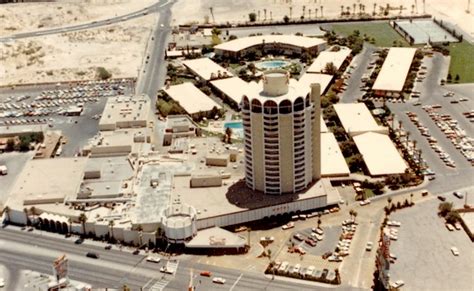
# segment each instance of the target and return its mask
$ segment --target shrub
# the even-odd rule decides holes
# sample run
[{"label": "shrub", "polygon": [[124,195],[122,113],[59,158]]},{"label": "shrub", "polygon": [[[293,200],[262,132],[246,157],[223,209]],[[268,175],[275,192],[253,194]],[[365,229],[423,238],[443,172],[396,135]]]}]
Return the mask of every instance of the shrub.
[{"label": "shrub", "polygon": [[104,80],[108,79],[112,77],[112,74],[103,67],[98,67],[97,70],[97,75],[100,80]]}]

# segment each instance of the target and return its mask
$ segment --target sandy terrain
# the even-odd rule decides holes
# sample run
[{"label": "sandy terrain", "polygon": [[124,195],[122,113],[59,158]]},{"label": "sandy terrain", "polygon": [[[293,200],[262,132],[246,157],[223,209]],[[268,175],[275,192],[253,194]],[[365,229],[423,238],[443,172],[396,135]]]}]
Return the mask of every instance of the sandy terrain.
[{"label": "sandy terrain", "polygon": [[[266,9],[266,20],[270,19],[270,13],[273,19],[282,20],[285,15],[290,16],[290,7],[292,7],[292,19],[299,19],[303,14],[303,6],[305,6],[305,18],[309,18],[310,8],[311,10],[311,18],[315,18],[316,12],[318,18],[321,17],[321,6],[323,6],[323,17],[330,17],[340,16],[342,4],[346,12],[348,6],[352,14],[353,9],[353,4],[356,4],[356,13],[359,13],[359,4],[365,5],[365,12],[371,14],[374,9],[374,3],[380,6],[384,7],[388,4],[395,9],[390,10],[390,15],[400,15],[399,7],[403,5],[402,15],[412,15],[412,7],[417,1],[417,5],[414,12],[423,13],[423,0],[387,0],[383,1],[367,0],[254,0],[180,0],[173,7],[173,17],[174,21],[173,25],[184,24],[195,22],[203,23],[207,19],[212,20],[210,13],[210,7],[212,7],[214,16],[216,22],[231,22],[248,21],[248,13],[255,12],[258,20],[265,20],[265,14],[264,9]],[[441,17],[456,24],[472,36],[474,36],[474,11],[471,3],[471,15],[465,12],[468,0],[426,0],[425,12],[437,17]],[[379,7],[374,11],[379,12]]]},{"label": "sandy terrain", "polygon": [[102,20],[139,10],[151,5],[158,0],[57,0],[57,2],[51,3],[36,3],[4,4],[0,5],[0,36],[6,36],[22,32],[37,31],[42,29],[73,25],[91,22],[97,20]]},{"label": "sandy terrain", "polygon": [[118,24],[90,30],[64,33],[59,35],[55,35],[36,37],[20,40],[0,45],[0,62],[2,66],[0,70],[0,85],[24,83],[51,82],[70,80],[86,80],[96,78],[96,67],[104,67],[112,73],[113,77],[135,77],[142,62],[143,55],[152,27],[156,25],[157,15],[153,14]]}]

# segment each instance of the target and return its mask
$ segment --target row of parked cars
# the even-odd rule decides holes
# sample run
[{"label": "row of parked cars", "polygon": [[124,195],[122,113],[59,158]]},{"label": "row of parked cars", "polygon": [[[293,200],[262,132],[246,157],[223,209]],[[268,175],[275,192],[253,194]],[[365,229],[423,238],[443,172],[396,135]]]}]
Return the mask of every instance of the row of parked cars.
[{"label": "row of parked cars", "polygon": [[468,136],[465,130],[460,127],[457,120],[453,119],[449,114],[442,114],[437,111],[438,108],[434,108],[431,106],[423,106],[423,108],[428,114],[438,127],[458,150],[460,150],[461,154],[470,162],[474,165],[474,138]]},{"label": "row of parked cars", "polygon": [[[426,127],[420,122],[416,113],[412,112],[406,112],[406,113],[411,121],[413,122],[420,132],[422,136],[424,136],[430,145],[431,148],[438,154],[440,158],[447,165],[445,166],[453,167],[453,169],[456,165],[455,162],[451,159],[450,155],[446,152],[443,149],[438,143],[437,139],[431,136],[431,135],[427,127]],[[417,162],[417,160],[414,161]],[[425,162],[424,159],[423,162]]]},{"label": "row of parked cars", "polygon": [[278,275],[284,276],[295,277],[303,279],[315,280],[320,281],[332,282],[336,280],[336,275],[335,271],[326,269],[320,270],[317,269],[313,266],[304,267],[300,264],[290,265],[290,263],[286,261],[282,262],[277,261],[269,271],[273,274]]},{"label": "row of parked cars", "polygon": [[50,115],[67,115],[71,107],[82,107],[87,103],[98,102],[100,97],[106,97],[123,94],[128,86],[129,81],[123,79],[121,80],[114,80],[109,82],[101,81],[91,81],[82,83],[68,89],[64,89],[44,90],[36,96],[27,95],[13,96],[8,97],[5,101],[0,103],[0,117],[9,118],[14,118],[13,120],[9,119],[2,122],[6,125],[14,125],[24,123],[19,117],[47,116]]}]

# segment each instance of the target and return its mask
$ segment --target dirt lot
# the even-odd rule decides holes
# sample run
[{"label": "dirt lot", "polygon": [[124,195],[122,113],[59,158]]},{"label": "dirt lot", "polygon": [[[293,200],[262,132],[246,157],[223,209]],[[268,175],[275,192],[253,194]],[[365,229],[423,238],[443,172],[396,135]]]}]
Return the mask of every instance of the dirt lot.
[{"label": "dirt lot", "polygon": [[0,85],[24,83],[55,82],[71,80],[87,80],[96,78],[96,67],[104,67],[111,73],[113,77],[133,77],[137,75],[138,69],[141,64],[146,43],[149,37],[152,28],[156,23],[157,16],[153,14],[118,24],[95,29],[46,36],[36,37],[0,44],[0,60],[3,66],[0,70]]},{"label": "dirt lot", "polygon": [[142,9],[158,1],[155,0],[80,0],[57,0],[56,2],[50,3],[32,3],[4,4],[0,5],[0,36],[6,36],[23,32],[36,31],[43,29],[84,23],[111,18]]}]

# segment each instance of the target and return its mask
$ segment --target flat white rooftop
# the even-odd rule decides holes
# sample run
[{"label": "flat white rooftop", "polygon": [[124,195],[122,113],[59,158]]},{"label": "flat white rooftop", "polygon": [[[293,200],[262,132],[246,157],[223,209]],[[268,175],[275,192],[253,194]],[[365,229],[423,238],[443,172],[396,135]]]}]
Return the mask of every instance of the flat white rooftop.
[{"label": "flat white rooftop", "polygon": [[340,47],[340,51],[328,51],[330,50],[323,51],[319,54],[307,70],[306,73],[325,73],[325,68],[328,63],[332,63],[338,70],[342,65],[343,63],[350,54],[351,50],[346,47]]},{"label": "flat white rooftop", "polygon": [[211,84],[222,92],[228,97],[238,104],[240,104],[242,97],[248,89],[249,84],[238,77],[229,78],[211,81]]},{"label": "flat white rooftop", "polygon": [[321,134],[321,173],[323,177],[338,176],[345,176],[350,174],[350,171],[348,167],[344,157],[340,149],[334,134],[330,132],[326,132]]},{"label": "flat white rooftop", "polygon": [[190,82],[187,82],[182,84],[171,86],[164,90],[170,97],[179,103],[181,107],[185,109],[187,113],[192,114],[197,113],[201,111],[210,111],[214,107],[221,108],[221,106],[200,90]]},{"label": "flat white rooftop", "polygon": [[303,36],[289,35],[263,35],[259,36],[244,37],[217,45],[218,46],[213,47],[218,50],[223,50],[228,51],[237,52],[250,47],[261,44],[264,42],[267,44],[272,43],[288,44],[289,45],[305,48],[309,48],[320,45],[326,43],[326,41],[320,38],[312,38]]},{"label": "flat white rooftop", "polygon": [[218,78],[219,74],[223,77],[229,77],[233,76],[231,72],[228,71],[224,68],[210,59],[208,58],[198,58],[200,59],[195,59],[183,61],[183,65],[185,66],[198,76],[205,80],[210,80],[216,78]]},{"label": "flat white rooftop", "polygon": [[150,99],[145,95],[140,95],[138,96],[117,96],[108,98],[99,123],[99,127],[102,131],[106,129],[111,130],[122,127],[132,127],[126,124],[128,123],[133,124],[134,127],[141,123],[145,126],[148,120],[150,111]]},{"label": "flat white rooftop", "polygon": [[398,92],[402,91],[404,84],[412,62],[414,56],[416,52],[416,48],[404,48],[392,47],[389,51],[375,82],[372,88],[374,90],[394,91]]},{"label": "flat white rooftop", "polygon": [[350,103],[344,104],[340,104],[333,104],[334,108],[345,130],[350,136],[352,136],[371,131],[383,133],[388,133],[387,127],[379,126],[364,103]]},{"label": "flat white rooftop", "polygon": [[333,78],[333,76],[328,74],[310,73],[305,73],[298,81],[299,86],[303,87],[307,87],[309,91],[310,89],[310,85],[314,83],[319,83],[321,87],[321,94],[324,94],[329,87],[330,84]]},{"label": "flat white rooftop", "polygon": [[395,146],[387,135],[371,132],[352,137],[359,151],[363,157],[365,163],[371,176],[375,176],[404,173],[407,166],[405,162],[399,153]]},{"label": "flat white rooftop", "polygon": [[10,206],[26,205],[48,203],[62,202],[67,198],[76,198],[81,183],[84,175],[84,171],[88,158],[65,158],[43,159],[30,160],[25,166],[20,174],[10,192],[9,199],[6,204]]}]

